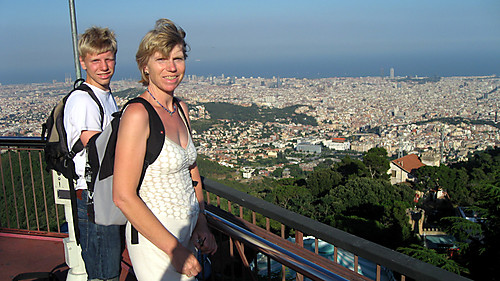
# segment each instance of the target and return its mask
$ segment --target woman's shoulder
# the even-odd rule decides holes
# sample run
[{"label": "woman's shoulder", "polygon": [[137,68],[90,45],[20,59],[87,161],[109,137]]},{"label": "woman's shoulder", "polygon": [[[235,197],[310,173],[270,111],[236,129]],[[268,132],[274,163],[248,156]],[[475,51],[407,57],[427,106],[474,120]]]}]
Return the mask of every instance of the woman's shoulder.
[{"label": "woman's shoulder", "polygon": [[131,103],[126,106],[126,107],[123,113],[121,124],[124,120],[126,122],[130,121],[137,122],[144,123],[148,123],[149,118],[148,113],[143,104],[139,103]]}]

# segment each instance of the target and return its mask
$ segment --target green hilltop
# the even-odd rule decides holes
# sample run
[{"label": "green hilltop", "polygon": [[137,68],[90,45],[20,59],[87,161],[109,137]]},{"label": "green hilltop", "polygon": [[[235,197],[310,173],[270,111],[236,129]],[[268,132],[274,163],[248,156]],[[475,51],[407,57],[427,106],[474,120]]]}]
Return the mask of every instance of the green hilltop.
[{"label": "green hilltop", "polygon": [[209,112],[212,119],[220,120],[225,119],[236,121],[256,121],[265,123],[268,122],[292,123],[317,126],[318,124],[314,118],[305,114],[294,112],[302,105],[298,105],[284,108],[276,108],[260,107],[254,104],[248,107],[236,105],[228,103],[216,103],[212,102],[203,104],[208,112]]}]

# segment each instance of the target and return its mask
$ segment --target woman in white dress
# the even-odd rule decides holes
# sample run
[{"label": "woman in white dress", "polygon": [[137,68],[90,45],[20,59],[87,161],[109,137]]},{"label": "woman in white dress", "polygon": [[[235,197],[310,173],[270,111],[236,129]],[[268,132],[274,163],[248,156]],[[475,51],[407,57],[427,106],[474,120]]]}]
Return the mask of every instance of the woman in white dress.
[{"label": "woman in white dress", "polygon": [[[127,247],[136,276],[140,280],[192,280],[201,271],[201,267],[194,254],[195,247],[207,254],[213,254],[218,249],[215,240],[208,227],[206,219],[202,211],[204,207],[201,179],[196,163],[196,151],[188,129],[189,119],[185,120],[174,100],[174,91],[184,78],[187,46],[184,40],[185,32],[170,20],[161,19],[156,22],[155,28],[147,33],[141,41],[136,58],[142,78],[141,83],[148,88],[140,96],[148,101],[155,109],[162,121],[165,131],[165,141],[158,159],[148,167],[138,194],[137,189],[140,179],[150,127],[148,113],[142,104],[137,103],[129,105],[124,112],[120,124],[116,149],[113,189],[114,202],[122,211],[127,218],[126,237]],[[133,242],[132,227],[138,232],[138,243]],[[180,101],[183,112],[188,113],[187,105]]]}]

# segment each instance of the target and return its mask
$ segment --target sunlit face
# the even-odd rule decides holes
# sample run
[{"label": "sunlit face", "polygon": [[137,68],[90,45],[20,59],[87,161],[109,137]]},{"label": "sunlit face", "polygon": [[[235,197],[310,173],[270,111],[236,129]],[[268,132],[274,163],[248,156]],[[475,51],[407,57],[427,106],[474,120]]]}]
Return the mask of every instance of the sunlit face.
[{"label": "sunlit face", "polygon": [[149,86],[157,88],[168,94],[173,94],[174,91],[183,79],[185,71],[185,60],[182,45],[176,45],[171,51],[168,57],[159,52],[154,53],[149,59],[144,69],[146,73],[149,73]]},{"label": "sunlit face", "polygon": [[80,61],[82,68],[87,72],[86,82],[99,88],[105,90],[109,90],[109,85],[112,77],[114,73],[115,63],[115,54],[110,51],[98,54],[87,54],[84,58],[80,57]]}]

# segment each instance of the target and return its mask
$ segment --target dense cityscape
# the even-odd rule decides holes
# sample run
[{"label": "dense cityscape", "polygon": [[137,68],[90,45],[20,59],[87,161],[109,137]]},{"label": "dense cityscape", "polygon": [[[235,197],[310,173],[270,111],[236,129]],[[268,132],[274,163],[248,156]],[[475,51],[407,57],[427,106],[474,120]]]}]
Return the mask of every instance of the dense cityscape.
[{"label": "dense cityscape", "polygon": [[[384,147],[390,156],[397,156],[403,153],[427,153],[441,162],[466,161],[468,153],[500,145],[500,125],[497,120],[500,101],[500,78],[495,76],[479,77],[446,77],[440,78],[418,77],[364,77],[352,78],[346,77],[317,79],[241,77],[206,77],[188,76],[178,89],[176,93],[190,105],[192,120],[212,118],[203,104],[212,102],[227,103],[248,107],[254,104],[260,107],[279,108],[298,106],[295,111],[310,116],[316,120],[317,125],[294,123],[289,120],[277,120],[273,122],[243,121],[232,123],[226,119],[227,126],[213,126],[202,132],[193,132],[200,153],[221,164],[233,167],[238,165],[237,158],[252,161],[256,158],[276,157],[277,153],[288,148],[295,150],[301,148],[307,152],[319,152],[323,148],[364,152],[374,147]],[[40,136],[41,125],[53,106],[73,85],[69,78],[62,82],[32,84],[0,85],[0,136]],[[137,82],[130,80],[112,81],[112,88],[115,93],[132,88],[140,88]],[[117,96],[117,104],[122,105],[128,97]],[[277,167],[268,167],[266,171],[272,171]],[[311,169],[304,163],[304,169]]]},{"label": "dense cityscape", "polygon": [[[495,249],[498,231],[494,224],[474,224],[478,221],[496,220],[497,200],[497,161],[500,142],[500,125],[498,118],[500,98],[498,77],[341,77],[317,79],[241,77],[199,77],[187,76],[175,93],[189,104],[194,139],[201,158],[198,166],[203,174],[227,184],[243,185],[246,192],[284,208],[417,258],[423,250],[413,243],[421,244],[445,262],[425,261],[452,272],[476,277],[483,274],[483,264],[493,260],[489,257],[496,250],[482,252],[486,245]],[[70,78],[63,82],[16,85],[0,85],[0,135],[40,137],[43,123],[54,106],[73,86]],[[120,80],[111,84],[118,105],[122,106],[127,100],[143,91],[136,81]],[[450,216],[461,216],[464,221],[450,221]],[[489,265],[485,275],[491,276],[495,268]]]}]

